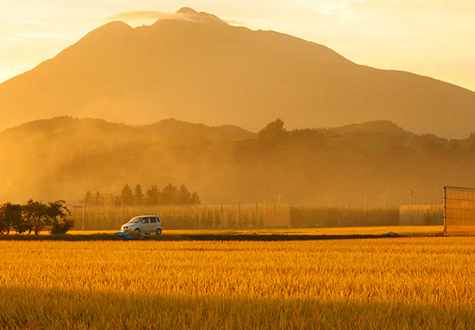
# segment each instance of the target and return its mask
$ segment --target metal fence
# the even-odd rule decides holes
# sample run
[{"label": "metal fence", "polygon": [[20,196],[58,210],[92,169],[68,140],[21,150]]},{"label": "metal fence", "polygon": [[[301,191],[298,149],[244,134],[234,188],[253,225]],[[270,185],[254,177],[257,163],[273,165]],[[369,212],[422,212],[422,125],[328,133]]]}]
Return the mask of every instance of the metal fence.
[{"label": "metal fence", "polygon": [[444,230],[445,236],[475,236],[475,188],[444,187]]},{"label": "metal fence", "polygon": [[246,204],[235,203],[233,204],[203,205],[153,205],[131,206],[106,206],[76,207],[71,209],[75,225],[74,230],[118,230],[125,223],[133,217],[139,215],[157,215],[161,218],[164,229],[240,229],[263,228],[278,228],[289,227],[291,223],[290,205],[286,203],[275,203],[271,204],[261,203]]},{"label": "metal fence", "polygon": [[399,225],[404,226],[413,226],[436,225],[444,225],[443,214],[443,204],[413,204],[411,205],[401,205],[399,208]]},{"label": "metal fence", "polygon": [[[237,203],[206,205],[157,205],[123,206],[112,205],[98,206],[84,206],[78,203],[68,205],[72,213],[72,217],[75,221],[74,230],[119,230],[121,226],[133,217],[139,215],[158,215],[162,220],[164,229],[168,230],[177,229],[243,229],[327,227],[393,226],[398,225],[406,226],[444,225],[444,204],[423,204],[402,205],[398,208],[355,209],[331,207],[314,207],[294,206],[288,203]],[[447,211],[449,219],[446,225],[446,233],[453,235],[459,234],[472,235],[475,228],[466,225],[468,216],[475,216],[475,209],[466,210],[464,214],[465,220],[457,224],[455,219],[461,217],[456,207]],[[450,208],[457,201],[452,190],[447,200]],[[475,204],[475,190],[473,190],[474,197],[470,202]],[[475,225],[475,220],[470,221]],[[473,231],[468,234],[467,230]]]}]

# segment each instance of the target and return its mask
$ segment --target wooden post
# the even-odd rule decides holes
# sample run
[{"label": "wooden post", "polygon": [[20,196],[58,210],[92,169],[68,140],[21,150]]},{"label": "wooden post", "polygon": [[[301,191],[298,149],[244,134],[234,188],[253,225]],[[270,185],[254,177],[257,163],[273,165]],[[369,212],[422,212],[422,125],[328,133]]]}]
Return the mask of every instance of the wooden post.
[{"label": "wooden post", "polygon": [[84,198],[83,208],[82,223],[82,229],[84,232],[85,228],[85,220],[86,204],[86,198]]},{"label": "wooden post", "polygon": [[288,205],[289,209],[289,228],[293,227],[292,226],[291,217],[291,212],[292,206],[290,202],[289,203],[289,207]]},{"label": "wooden post", "polygon": [[196,230],[197,216],[197,206],[195,202],[194,213],[194,230]]},{"label": "wooden post", "polygon": [[215,208],[211,208],[214,210],[212,211],[213,217],[212,228],[210,229],[215,229],[216,217],[216,213]]},{"label": "wooden post", "polygon": [[158,214],[161,219],[161,196],[159,196],[158,203]]},{"label": "wooden post", "polygon": [[123,197],[121,196],[120,212],[120,215],[121,223],[125,222],[123,220]]},{"label": "wooden post", "polygon": [[444,227],[444,236],[447,236],[447,231],[446,214],[446,186],[444,186],[443,191],[443,209]]},{"label": "wooden post", "polygon": [[267,192],[266,190],[265,201],[264,216],[264,229],[266,229],[267,215]]},{"label": "wooden post", "polygon": [[224,210],[223,208],[223,204],[221,204],[220,220],[220,226],[224,227],[224,218],[223,214]]},{"label": "wooden post", "polygon": [[274,227],[276,223],[276,202],[274,202],[274,213],[273,215]]},{"label": "wooden post", "polygon": [[238,214],[236,215],[238,215],[237,220],[240,225],[241,225],[241,214],[240,203],[238,203],[238,211],[237,209]]},{"label": "wooden post", "polygon": [[232,218],[231,229],[234,230],[235,216],[235,211],[234,202],[233,200],[232,207]]}]

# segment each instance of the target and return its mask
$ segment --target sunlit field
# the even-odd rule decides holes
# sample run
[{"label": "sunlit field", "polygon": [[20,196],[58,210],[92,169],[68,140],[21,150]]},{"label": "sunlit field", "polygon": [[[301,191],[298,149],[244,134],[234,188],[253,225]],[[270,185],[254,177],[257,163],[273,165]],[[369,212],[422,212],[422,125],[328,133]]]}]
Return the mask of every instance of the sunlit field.
[{"label": "sunlit field", "polygon": [[[154,234],[149,235],[143,238],[147,240],[172,241],[180,240],[205,241],[226,241],[230,240],[259,241],[286,241],[305,240],[357,238],[375,238],[385,236],[426,237],[443,236],[443,226],[377,226],[375,227],[355,227],[347,228],[343,227],[333,228],[315,228],[301,229],[301,228],[242,230],[170,230],[164,229],[162,235],[158,236]],[[0,235],[0,240],[68,240],[72,241],[91,240],[121,240],[123,239],[113,234],[119,230],[72,230],[66,235],[52,235],[47,231],[41,231],[39,236],[33,235],[19,235],[12,232],[8,235]]]},{"label": "sunlit field", "polygon": [[[305,229],[299,228],[291,229],[287,228],[283,229],[269,229],[247,230],[168,230],[164,229],[162,236],[173,235],[239,235],[243,234],[268,235],[351,235],[376,235],[388,233],[390,232],[410,236],[430,236],[443,234],[443,226],[377,226],[373,227],[359,227],[325,228],[311,228]],[[100,233],[113,234],[118,230],[73,230],[68,234],[77,235],[92,235]],[[48,234],[46,231],[44,234]]]},{"label": "sunlit field", "polygon": [[104,242],[41,242],[0,241],[0,329],[189,329],[290,329],[353,329],[463,329],[475,324],[472,301],[475,294],[475,238],[406,237],[357,240],[294,241],[280,242],[156,241]]}]

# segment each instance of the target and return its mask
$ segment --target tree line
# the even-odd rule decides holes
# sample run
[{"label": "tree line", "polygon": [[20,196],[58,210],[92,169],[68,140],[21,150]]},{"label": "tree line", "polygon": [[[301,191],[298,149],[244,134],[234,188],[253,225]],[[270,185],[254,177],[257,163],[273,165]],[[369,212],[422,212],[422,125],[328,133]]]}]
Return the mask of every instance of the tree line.
[{"label": "tree line", "polygon": [[201,204],[200,197],[196,191],[192,192],[183,184],[178,188],[170,183],[161,190],[155,185],[153,185],[144,192],[140,184],[136,184],[135,188],[132,190],[128,184],[123,187],[119,196],[115,195],[107,195],[101,194],[98,190],[94,195],[89,191],[86,192],[85,199],[86,206],[104,206],[107,198],[116,206],[125,205],[147,205],[170,204]]},{"label": "tree line", "polygon": [[24,205],[9,203],[0,204],[0,234],[4,234],[8,235],[12,230],[20,234],[33,232],[37,235],[48,226],[51,234],[64,234],[74,226],[74,220],[67,217],[71,214],[64,201],[60,200],[53,202],[46,203],[30,200]]}]

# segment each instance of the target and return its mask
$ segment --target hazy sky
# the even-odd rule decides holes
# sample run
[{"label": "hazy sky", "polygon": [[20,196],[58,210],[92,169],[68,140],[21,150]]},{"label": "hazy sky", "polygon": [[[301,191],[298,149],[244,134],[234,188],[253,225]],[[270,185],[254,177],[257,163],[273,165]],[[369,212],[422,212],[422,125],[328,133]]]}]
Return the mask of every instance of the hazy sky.
[{"label": "hazy sky", "polygon": [[[475,90],[475,0],[262,0],[258,1],[172,0],[0,0],[0,82],[31,68],[56,54],[79,39],[92,29],[106,23],[105,18],[124,11],[154,11],[172,13],[184,6],[211,13],[227,20],[239,23],[253,29],[270,29],[290,34],[328,46],[351,60],[361,64],[382,68],[404,70],[430,76]],[[127,22],[133,26],[152,23],[153,14],[149,19],[142,18],[131,19]]]}]

